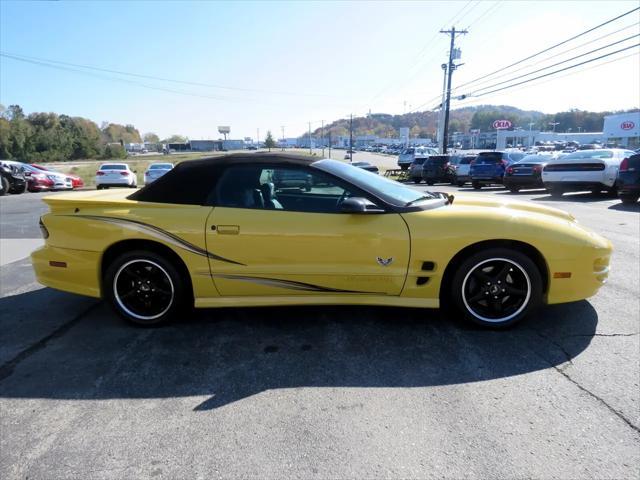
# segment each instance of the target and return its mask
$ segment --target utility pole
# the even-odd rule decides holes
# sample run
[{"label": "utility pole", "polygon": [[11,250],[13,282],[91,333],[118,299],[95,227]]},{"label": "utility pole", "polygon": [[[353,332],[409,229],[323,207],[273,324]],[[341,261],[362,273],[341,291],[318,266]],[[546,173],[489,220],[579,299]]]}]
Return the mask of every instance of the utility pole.
[{"label": "utility pole", "polygon": [[440,110],[438,118],[437,131],[437,141],[439,148],[439,153],[443,153],[444,149],[443,145],[444,143],[443,139],[444,123],[444,114],[445,110],[444,106],[446,102],[446,90],[448,74],[448,66],[445,62],[441,66],[444,73],[443,77],[443,81],[442,98],[440,106]]},{"label": "utility pole", "polygon": [[259,147],[260,143],[260,130],[261,129],[257,128],[257,147]]},{"label": "utility pole", "polygon": [[282,151],[284,151],[285,143],[284,126],[281,126],[282,136]]},{"label": "utility pole", "polygon": [[353,159],[353,157],[352,159],[353,153],[353,116],[351,113],[350,118],[350,126],[349,130],[350,130],[349,151],[349,158],[351,164]]},{"label": "utility pole", "polygon": [[459,57],[455,49],[455,40],[456,34],[464,34],[468,33],[467,30],[462,30],[456,31],[455,27],[451,27],[453,29],[444,31],[442,29],[439,33],[445,33],[450,35],[450,47],[447,74],[448,74],[447,81],[447,87],[444,122],[443,137],[443,154],[447,154],[448,127],[450,111],[451,90],[452,76],[453,71],[457,66],[452,62]]},{"label": "utility pole", "polygon": [[529,145],[527,146],[532,147],[533,143],[532,132],[532,126],[535,125],[535,122],[531,122],[527,125],[529,125]]},{"label": "utility pole", "polygon": [[328,158],[331,158],[331,131],[329,131],[328,138]]},{"label": "utility pole", "polygon": [[324,158],[325,149],[324,138],[324,120],[322,120],[321,127],[321,135],[322,153],[322,157]]},{"label": "utility pole", "polygon": [[309,146],[309,150],[310,154],[314,153],[312,151],[311,134],[311,122],[309,122],[309,130],[308,134]]}]

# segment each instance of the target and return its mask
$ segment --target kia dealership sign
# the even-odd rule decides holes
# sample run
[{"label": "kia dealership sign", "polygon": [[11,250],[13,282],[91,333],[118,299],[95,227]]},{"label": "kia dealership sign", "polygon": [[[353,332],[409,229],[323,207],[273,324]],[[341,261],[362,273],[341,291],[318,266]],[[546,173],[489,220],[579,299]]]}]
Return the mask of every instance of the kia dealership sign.
[{"label": "kia dealership sign", "polygon": [[622,138],[627,138],[640,137],[640,112],[630,112],[632,113],[627,113],[605,116],[604,120],[603,131],[604,136],[609,139]]},{"label": "kia dealership sign", "polygon": [[493,128],[496,129],[508,129],[512,127],[512,122],[508,120],[497,120],[493,122]]}]

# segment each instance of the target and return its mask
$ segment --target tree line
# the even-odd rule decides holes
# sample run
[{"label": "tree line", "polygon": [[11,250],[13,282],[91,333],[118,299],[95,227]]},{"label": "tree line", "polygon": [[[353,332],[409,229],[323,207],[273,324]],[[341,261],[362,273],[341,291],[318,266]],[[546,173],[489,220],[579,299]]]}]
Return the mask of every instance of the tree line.
[{"label": "tree line", "polygon": [[[628,112],[636,110],[593,112],[575,109],[548,115],[538,111],[527,111],[504,105],[482,105],[451,110],[449,125],[449,132],[469,133],[469,129],[478,129],[482,131],[493,131],[492,123],[496,120],[510,120],[514,128],[548,131],[553,129],[552,123],[556,123],[555,132],[597,132],[602,131],[605,115]],[[439,113],[432,111],[414,112],[401,115],[375,114],[353,118],[353,128],[354,136],[373,135],[384,138],[398,137],[400,128],[405,127],[410,128],[410,138],[435,138]],[[330,135],[334,138],[341,136],[345,137],[349,135],[349,119],[341,119],[324,126],[324,136]],[[323,133],[320,128],[311,133],[313,137],[319,138]]]},{"label": "tree line", "polygon": [[9,159],[30,162],[61,161],[83,159],[102,159],[123,158],[127,156],[124,145],[128,143],[140,143],[144,140],[156,144],[178,141],[186,141],[185,137],[175,135],[162,141],[157,135],[151,132],[142,135],[132,124],[123,125],[105,122],[100,126],[88,119],[53,113],[35,112],[27,115],[19,105],[10,105],[7,109],[0,105],[0,159]]}]

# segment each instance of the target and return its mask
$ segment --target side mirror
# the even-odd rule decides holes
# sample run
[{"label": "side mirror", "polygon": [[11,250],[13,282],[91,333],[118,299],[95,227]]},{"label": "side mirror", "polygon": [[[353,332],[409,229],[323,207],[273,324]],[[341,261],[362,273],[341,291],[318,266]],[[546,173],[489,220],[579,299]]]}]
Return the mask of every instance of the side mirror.
[{"label": "side mirror", "polygon": [[346,213],[364,214],[373,213],[384,213],[385,211],[367,199],[360,197],[352,197],[346,199],[340,204],[340,208],[341,212]]}]

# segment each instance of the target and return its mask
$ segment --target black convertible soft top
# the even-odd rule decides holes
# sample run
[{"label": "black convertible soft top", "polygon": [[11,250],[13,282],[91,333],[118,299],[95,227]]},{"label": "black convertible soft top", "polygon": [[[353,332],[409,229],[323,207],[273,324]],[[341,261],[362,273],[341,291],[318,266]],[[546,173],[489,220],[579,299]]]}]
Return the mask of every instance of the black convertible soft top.
[{"label": "black convertible soft top", "polygon": [[232,165],[253,164],[296,165],[307,166],[319,160],[318,158],[302,155],[275,152],[273,153],[240,153],[182,162],[173,169],[152,183],[133,193],[128,198],[132,200],[149,202],[183,204],[204,205],[209,194],[215,186],[225,167]]}]

